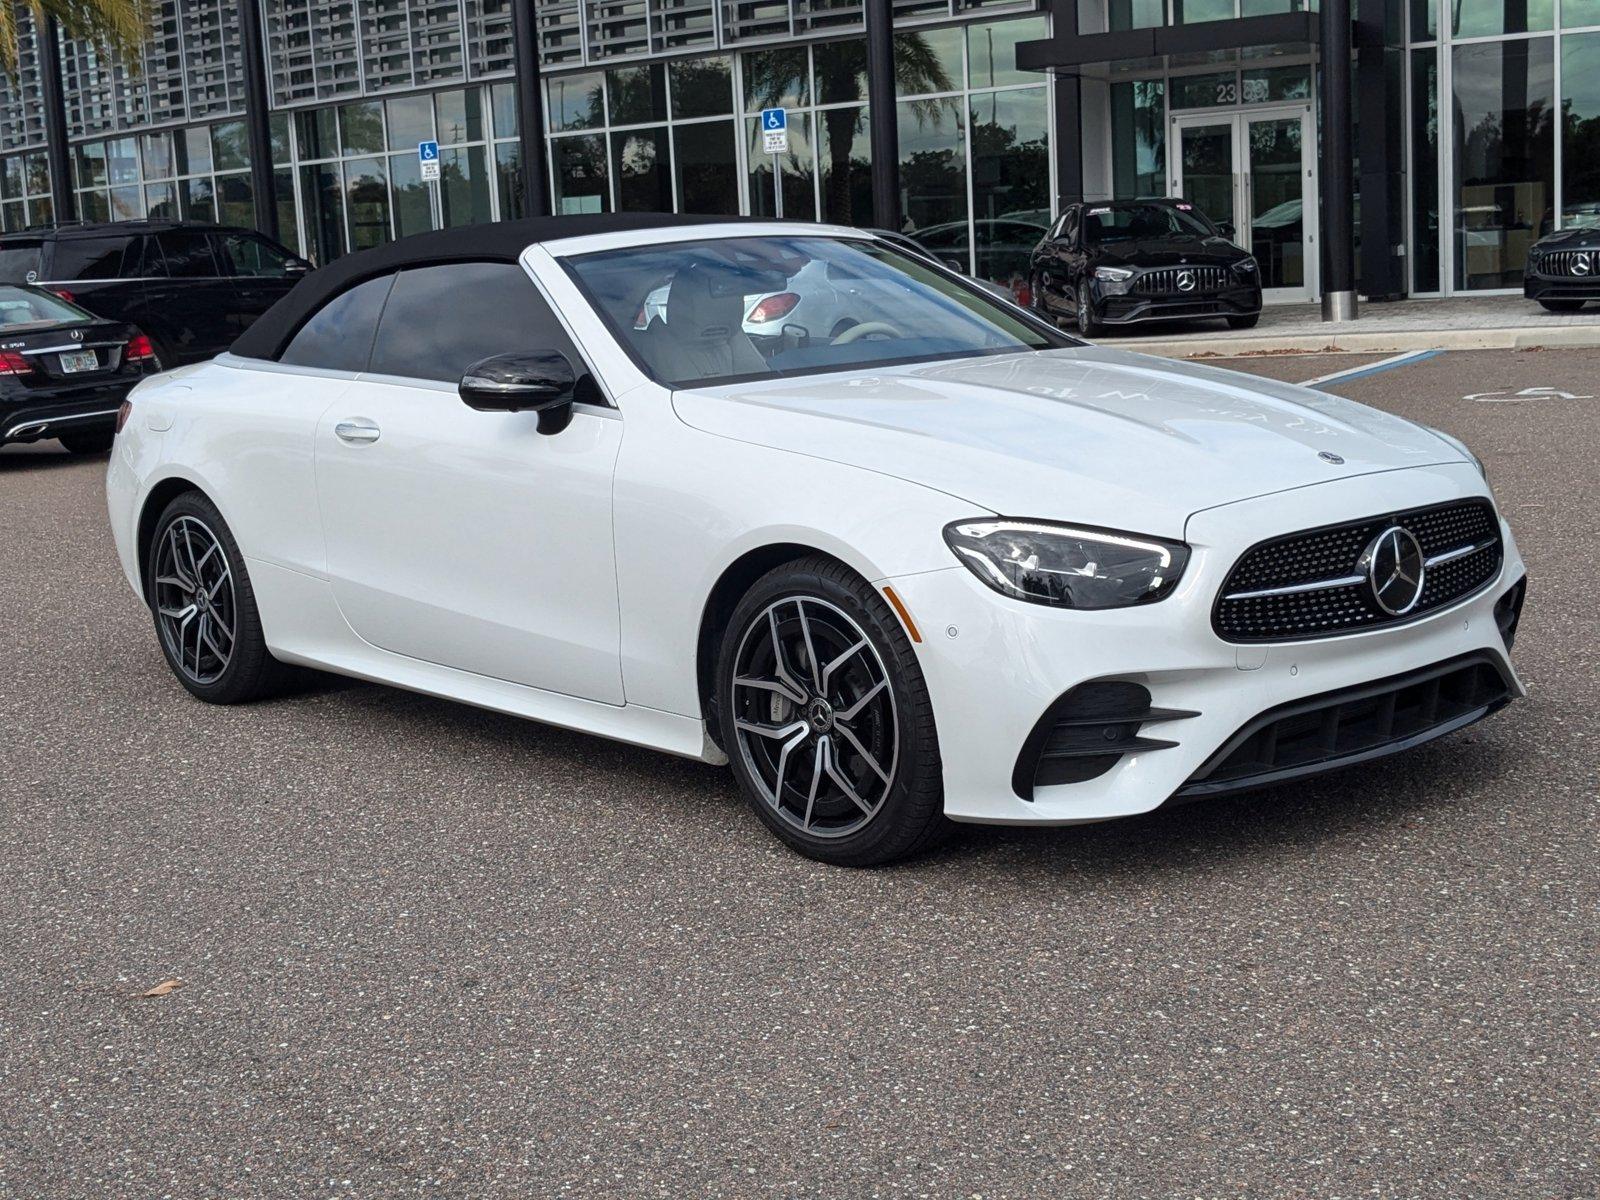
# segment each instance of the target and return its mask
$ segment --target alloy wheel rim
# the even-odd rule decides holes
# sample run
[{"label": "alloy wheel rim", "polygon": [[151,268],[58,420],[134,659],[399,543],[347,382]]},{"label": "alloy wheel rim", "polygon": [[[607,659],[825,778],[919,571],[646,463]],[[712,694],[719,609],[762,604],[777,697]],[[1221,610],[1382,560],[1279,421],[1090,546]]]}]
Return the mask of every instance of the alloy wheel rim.
[{"label": "alloy wheel rim", "polygon": [[857,623],[837,606],[812,596],[793,596],[771,603],[746,628],[735,655],[731,702],[738,751],[767,808],[798,831],[817,838],[840,839],[861,830],[879,814],[897,776],[899,735],[894,689],[879,653]]},{"label": "alloy wheel rim", "polygon": [[155,575],[155,605],[164,645],[185,676],[197,684],[212,684],[225,672],[234,652],[237,622],[237,608],[232,575],[227,556],[217,535],[199,519],[187,515],[178,517],[167,528],[158,547]]}]

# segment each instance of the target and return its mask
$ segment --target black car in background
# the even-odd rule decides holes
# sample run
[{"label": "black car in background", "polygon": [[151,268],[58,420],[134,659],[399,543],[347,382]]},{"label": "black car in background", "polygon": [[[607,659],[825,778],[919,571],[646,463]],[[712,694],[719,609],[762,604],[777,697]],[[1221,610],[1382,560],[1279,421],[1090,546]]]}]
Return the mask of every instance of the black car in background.
[{"label": "black car in background", "polygon": [[280,245],[249,229],[183,222],[150,220],[106,223],[61,224],[0,236],[0,283],[38,284],[107,319],[136,324],[149,336],[164,369],[207,359],[222,351],[309,271],[311,265]]},{"label": "black car in background", "polygon": [[1030,267],[1030,288],[1035,309],[1052,320],[1072,319],[1081,334],[1092,337],[1106,325],[1123,325],[1154,320],[1225,318],[1233,329],[1254,327],[1260,316],[1262,296],[1258,267],[1252,255],[1231,242],[1232,227],[1214,224],[1185,200],[1153,200],[1071,204],[1033,251]]},{"label": "black car in background", "polygon": [[1600,300],[1600,226],[1565,228],[1540,239],[1530,247],[1524,279],[1524,296],[1538,302],[1548,311],[1565,313],[1576,312],[1589,300]]},{"label": "black car in background", "polygon": [[100,318],[42,288],[0,283],[0,444],[56,438],[73,454],[100,454],[111,447],[119,409],[128,391],[145,375],[159,370],[149,338],[132,325]]}]

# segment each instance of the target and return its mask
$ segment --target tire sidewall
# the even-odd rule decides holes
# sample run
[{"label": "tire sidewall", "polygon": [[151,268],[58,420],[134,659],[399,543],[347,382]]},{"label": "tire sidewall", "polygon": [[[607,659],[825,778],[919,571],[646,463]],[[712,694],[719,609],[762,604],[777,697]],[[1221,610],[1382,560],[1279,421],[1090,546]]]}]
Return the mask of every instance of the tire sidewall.
[{"label": "tire sidewall", "polygon": [[[913,646],[887,604],[843,568],[824,561],[808,560],[772,571],[756,583],[738,604],[724,631],[715,677],[719,733],[744,797],[765,825],[786,843],[808,857],[843,866],[875,865],[916,851],[932,831],[930,826],[943,824],[942,770],[929,695]],[[820,838],[796,828],[772,810],[752,780],[736,736],[731,689],[737,651],[751,625],[773,602],[791,598],[813,598],[836,606],[861,628],[876,650],[894,691],[898,756],[894,780],[880,810],[866,826],[842,838]]]}]

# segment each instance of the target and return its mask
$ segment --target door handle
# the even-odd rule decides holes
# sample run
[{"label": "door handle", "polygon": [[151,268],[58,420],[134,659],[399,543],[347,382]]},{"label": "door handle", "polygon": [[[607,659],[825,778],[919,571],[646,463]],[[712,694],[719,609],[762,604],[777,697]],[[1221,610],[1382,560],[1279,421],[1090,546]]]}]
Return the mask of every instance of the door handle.
[{"label": "door handle", "polygon": [[382,432],[376,423],[366,418],[356,417],[338,422],[334,428],[335,435],[347,444],[368,444],[378,440]]}]

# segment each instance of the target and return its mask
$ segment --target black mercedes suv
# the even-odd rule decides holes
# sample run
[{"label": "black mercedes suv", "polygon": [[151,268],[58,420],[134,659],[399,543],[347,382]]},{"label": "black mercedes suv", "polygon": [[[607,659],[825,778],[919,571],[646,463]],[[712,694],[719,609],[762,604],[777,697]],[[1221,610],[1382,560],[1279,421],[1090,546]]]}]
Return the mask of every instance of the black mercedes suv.
[{"label": "black mercedes suv", "polygon": [[76,455],[102,453],[111,447],[119,410],[126,395],[144,375],[159,370],[150,340],[135,326],[99,318],[43,288],[0,283],[0,444],[56,439]]},{"label": "black mercedes suv", "polygon": [[52,225],[0,236],[0,283],[37,284],[104,318],[138,325],[151,339],[163,369],[205,360],[221,352],[311,269],[310,264],[273,241],[244,228],[171,221],[144,221]]},{"label": "black mercedes suv", "polygon": [[1252,328],[1259,319],[1263,296],[1255,258],[1229,240],[1233,232],[1227,224],[1215,225],[1188,202],[1172,199],[1073,204],[1067,208],[1033,252],[1029,273],[1034,308],[1050,319],[1072,318],[1081,334],[1092,337],[1105,326],[1157,320],[1223,318],[1235,329]]},{"label": "black mercedes suv", "polygon": [[1568,227],[1541,238],[1530,248],[1524,282],[1524,296],[1538,302],[1548,311],[1565,313],[1576,312],[1589,300],[1600,300],[1600,227]]}]

